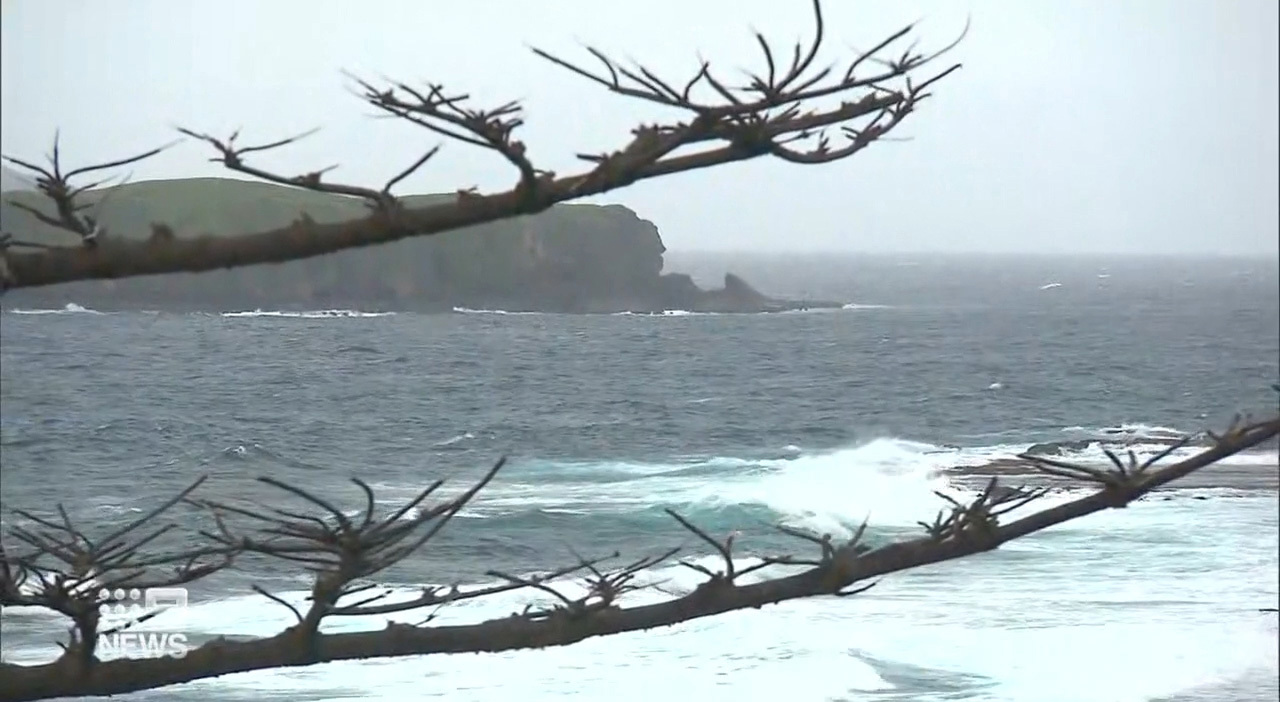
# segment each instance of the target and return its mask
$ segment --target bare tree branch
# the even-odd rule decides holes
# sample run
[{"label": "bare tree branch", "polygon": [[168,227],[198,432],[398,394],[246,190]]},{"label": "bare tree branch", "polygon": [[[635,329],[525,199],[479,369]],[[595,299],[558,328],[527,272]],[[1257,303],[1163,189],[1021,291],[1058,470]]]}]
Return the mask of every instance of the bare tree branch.
[{"label": "bare tree branch", "polygon": [[[310,608],[305,612],[255,586],[253,590],[292,609],[299,623],[274,636],[246,641],[213,640],[181,658],[95,660],[81,652],[93,649],[74,640],[63,657],[45,665],[0,664],[0,687],[14,700],[118,694],[232,673],[332,661],[436,653],[495,651],[566,645],[592,637],[646,629],[794,599],[827,595],[846,596],[867,590],[880,576],[995,549],[1004,543],[1108,508],[1120,508],[1149,492],[1211,464],[1280,435],[1280,415],[1261,422],[1238,421],[1216,438],[1214,445],[1164,468],[1154,468],[1155,460],[1120,462],[1108,471],[1080,470],[1072,477],[1101,486],[1091,494],[1002,524],[1001,517],[1040,498],[1045,491],[1003,487],[994,479],[968,504],[941,494],[951,508],[928,525],[926,536],[870,549],[861,543],[865,523],[843,543],[781,526],[783,532],[820,547],[816,560],[766,555],[760,563],[743,568],[734,563],[731,537],[721,542],[676,513],[671,515],[726,561],[723,572],[700,568],[709,578],[690,593],[658,603],[622,608],[618,598],[639,588],[636,575],[675,556],[676,548],[606,571],[599,567],[604,560],[579,558],[575,565],[541,574],[519,575],[494,571],[504,584],[468,590],[425,587],[421,596],[404,602],[377,604],[386,594],[366,595],[356,603],[340,605],[337,599],[371,591],[373,585],[353,585],[354,579],[377,572],[428,542],[503,467],[501,460],[464,494],[422,509],[414,516],[404,507],[381,519],[373,516],[372,489],[356,480],[365,498],[365,512],[353,517],[310,492],[267,479],[262,482],[289,492],[318,510],[323,518],[276,509],[277,516],[191,498],[186,491],[180,498],[211,509],[220,527],[209,537],[221,545],[278,557],[313,555],[317,563]],[[381,615],[521,589],[531,588],[549,594],[557,604],[475,624],[443,626],[412,625],[389,623],[384,630],[320,635],[318,620],[327,615]],[[0,577],[1,604],[60,608],[63,601],[49,596],[50,586],[36,587],[37,596],[24,595],[37,571],[32,557],[17,556],[5,548]],[[43,555],[73,554],[92,545],[84,534],[53,519],[28,515],[46,534],[18,528]],[[225,522],[225,514],[239,514],[267,525],[264,538],[234,537]],[[767,565],[807,566],[800,571],[742,584],[740,577]],[[583,571],[587,594],[574,598],[560,588],[559,579]],[[175,499],[105,540],[118,539],[176,503]],[[63,593],[74,590],[73,577],[51,573]],[[439,486],[434,484],[409,503],[417,506]]]},{"label": "bare tree branch", "polygon": [[[144,515],[102,537],[93,538],[77,527],[61,504],[57,505],[58,522],[20,509],[11,510],[13,514],[37,525],[31,528],[18,525],[10,527],[10,536],[33,549],[21,554],[3,549],[4,568],[0,572],[0,606],[41,606],[69,617],[73,623],[73,638],[65,651],[82,675],[96,663],[95,648],[100,632],[100,607],[111,590],[138,590],[177,586],[202,578],[229,566],[239,550],[233,543],[216,548],[200,548],[147,556],[141,550],[177,526],[173,523],[155,524],[165,513],[184,500],[208,478],[203,475],[182,491]],[[60,562],[60,567],[48,567],[40,564],[50,559]],[[167,573],[158,572],[162,566],[170,569]]]},{"label": "bare tree branch", "polygon": [[[146,160],[177,144],[177,141],[128,157],[74,169],[63,174],[61,161],[60,132],[55,132],[53,147],[48,157],[49,167],[45,168],[12,156],[0,156],[0,158],[35,174],[37,190],[53,203],[54,209],[53,216],[22,202],[10,200],[9,204],[28,213],[46,225],[73,233],[78,236],[83,247],[95,247],[105,233],[99,220],[104,206],[115,189],[109,190],[101,195],[96,204],[77,202],[76,198],[90,190],[100,187],[113,178],[105,178],[77,187],[71,186],[71,179],[88,173],[116,168]],[[0,238],[0,253],[6,252],[10,246],[38,247],[46,250],[46,254],[52,255],[57,249],[47,245],[14,241],[11,235],[3,234]],[[81,211],[92,206],[95,212],[91,215],[80,215]],[[127,175],[117,187],[129,179]]]},{"label": "bare tree branch", "polygon": [[[663,78],[642,65],[626,66],[596,48],[586,49],[601,68],[592,70],[538,48],[534,55],[623,97],[686,111],[687,121],[638,126],[626,146],[609,154],[579,155],[591,167],[566,177],[535,167],[516,133],[524,121],[518,102],[491,107],[472,106],[469,96],[433,83],[417,86],[393,80],[384,88],[353,76],[361,100],[385,114],[420,126],[437,135],[498,154],[519,172],[513,189],[486,195],[460,189],[455,201],[413,209],[403,207],[390,189],[428,162],[440,147],[429,149],[379,189],[323,181],[327,168],[289,177],[247,164],[246,155],[291,145],[305,134],[249,146],[237,145],[238,132],[223,140],[187,127],[180,132],[214,147],[214,159],[232,170],[286,186],[362,198],[372,207],[368,217],[321,225],[304,216],[278,229],[237,236],[178,238],[163,224],[152,237],[92,236],[97,222],[76,216],[67,177],[138,161],[159,151],[61,174],[57,165],[49,172],[11,156],[7,159],[43,175],[41,191],[55,202],[58,215],[50,216],[17,202],[40,220],[93,239],[98,245],[15,251],[13,242],[3,249],[3,289],[49,285],[83,279],[111,279],[172,272],[196,272],[263,263],[275,263],[442,232],[546,210],[555,204],[611,191],[643,180],[767,156],[798,164],[819,164],[847,158],[889,134],[927,98],[932,84],[960,68],[957,63],[915,80],[960,41],[929,55],[910,48],[895,56],[886,53],[911,33],[910,25],[844,63],[843,70],[817,63],[827,32],[819,1],[813,0],[815,28],[812,40],[794,45],[790,64],[784,70],[777,61],[778,51],[758,33],[766,69],[736,88],[718,75],[706,60],[691,77],[679,80]],[[840,99],[837,105],[817,105],[824,98]],[[839,141],[826,133],[836,127]]]}]

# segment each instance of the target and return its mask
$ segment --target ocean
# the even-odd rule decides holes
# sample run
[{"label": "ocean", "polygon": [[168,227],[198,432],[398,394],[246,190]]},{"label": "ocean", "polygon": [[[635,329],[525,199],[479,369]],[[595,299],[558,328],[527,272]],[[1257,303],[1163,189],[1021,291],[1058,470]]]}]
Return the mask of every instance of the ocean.
[{"label": "ocean", "polygon": [[[1116,437],[1149,454],[1170,434],[1222,428],[1236,412],[1275,413],[1280,375],[1280,303],[1275,259],[671,255],[669,265],[710,284],[731,269],[768,294],[848,300],[843,310],[759,315],[546,315],[477,310],[431,315],[362,310],[95,313],[91,299],[57,310],[6,310],[0,320],[0,426],[3,506],[48,511],[61,501],[74,518],[104,530],[132,518],[205,473],[207,498],[268,500],[279,494],[252,479],[263,474],[299,484],[355,510],[363,504],[350,476],[368,480],[388,509],[439,477],[459,491],[503,454],[511,460],[492,485],[424,550],[383,575],[385,583],[406,590],[428,583],[486,583],[486,571],[525,572],[573,563],[573,552],[641,557],[684,543],[686,558],[712,565],[715,559],[662,511],[672,507],[715,535],[737,530],[743,555],[803,550],[771,523],[845,535],[867,517],[872,544],[913,535],[944,504],[934,491],[969,494],[976,480],[947,470],[1011,456],[1034,443]],[[1230,468],[1130,506],[1071,522],[975,557],[889,576],[861,596],[798,601],[547,650],[389,659],[247,673],[125,696],[136,700],[398,700],[615,699],[1099,702],[1275,700],[1280,687],[1276,607],[1280,596],[1280,518],[1275,447],[1231,458]],[[283,563],[250,559],[193,587],[186,611],[143,625],[157,631],[177,627],[193,637],[274,633],[293,622],[288,610],[249,591],[253,583],[298,602],[307,580]],[[49,614],[10,608],[2,614],[4,660],[32,662],[53,658],[65,624]],[[539,596],[512,593],[443,608],[435,622],[467,622],[508,615]],[[669,565],[644,574],[656,587],[632,595],[635,604],[689,590],[700,575]],[[381,628],[386,620],[335,621],[324,630]],[[1097,445],[1067,451],[1097,461]],[[395,616],[416,623],[431,612]]]}]

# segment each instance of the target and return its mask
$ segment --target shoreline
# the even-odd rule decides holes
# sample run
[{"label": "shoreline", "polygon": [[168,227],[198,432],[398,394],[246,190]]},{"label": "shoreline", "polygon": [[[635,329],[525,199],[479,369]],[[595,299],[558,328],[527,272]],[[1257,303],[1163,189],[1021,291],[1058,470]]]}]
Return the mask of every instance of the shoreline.
[{"label": "shoreline", "polygon": [[[1270,453],[1271,462],[1263,464],[1243,464],[1217,463],[1198,470],[1187,476],[1153,491],[1157,493],[1193,489],[1232,489],[1246,491],[1280,492],[1280,456]],[[937,474],[957,479],[963,486],[980,488],[992,477],[1000,477],[1006,485],[1023,484],[1029,487],[1048,487],[1052,488],[1083,487],[1093,484],[1038,472],[1030,461],[1013,458],[1000,459],[976,466],[955,466],[941,470]],[[1110,464],[1088,464],[1102,469]],[[1171,465],[1173,461],[1165,460],[1164,465]]]}]

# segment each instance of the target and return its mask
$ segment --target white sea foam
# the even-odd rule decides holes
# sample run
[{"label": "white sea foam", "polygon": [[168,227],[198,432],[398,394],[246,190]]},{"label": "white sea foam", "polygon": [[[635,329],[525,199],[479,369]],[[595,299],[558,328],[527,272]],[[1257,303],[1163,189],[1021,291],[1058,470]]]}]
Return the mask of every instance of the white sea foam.
[{"label": "white sea foam", "polygon": [[488,315],[538,315],[543,313],[535,312],[526,312],[509,311],[497,309],[477,309],[455,306],[452,311],[459,314]]},{"label": "white sea foam", "polygon": [[66,304],[62,309],[15,309],[10,312],[14,314],[27,315],[66,314],[104,314],[101,312],[86,308],[76,303],[72,302]]},{"label": "white sea foam", "polygon": [[[857,446],[826,452],[806,452],[798,446],[784,446],[771,457],[756,459],[732,457],[687,458],[665,462],[587,462],[517,461],[471,503],[467,512],[477,517],[497,517],[548,508],[592,514],[623,513],[662,505],[685,509],[720,509],[735,506],[767,507],[787,522],[816,531],[847,535],[866,517],[879,526],[909,526],[935,512],[943,503],[934,491],[942,490],[961,498],[972,492],[954,485],[941,470],[959,464],[979,464],[1014,450],[1013,446],[961,451],[944,449],[928,444],[895,439],[879,439]],[[422,485],[374,484],[378,495],[393,503],[417,493]],[[454,480],[441,489],[440,495],[458,494],[469,487],[465,480]]]},{"label": "white sea foam", "polygon": [[840,309],[847,310],[885,309],[892,309],[889,305],[876,304],[846,303]]},{"label": "white sea foam", "polygon": [[[1035,535],[985,555],[895,575],[858,597],[812,599],[692,621],[672,627],[584,641],[571,647],[507,653],[347,662],[228,676],[185,686],[212,696],[267,694],[303,699],[509,699],[514,680],[527,696],[552,698],[645,700],[664,695],[676,698],[771,700],[783,695],[798,699],[921,700],[962,699],[1032,702],[1091,700],[1142,702],[1247,676],[1275,676],[1276,617],[1256,611],[1277,602],[1277,506],[1272,496],[1233,500],[1148,502],[1101,513],[1053,529],[1052,542]],[[838,450],[815,452],[787,446],[780,458],[687,458],[665,462],[517,462],[462,517],[475,519],[531,509],[569,515],[632,510],[657,504],[716,506],[757,504],[813,529],[837,531],[868,517],[877,525],[908,525],[939,508],[934,489],[956,491],[939,468],[983,463],[1027,448],[1023,443],[960,449],[885,437]],[[247,594],[192,604],[181,625],[189,634],[271,635],[292,624],[292,614],[264,598]],[[503,616],[548,599],[538,592],[516,592],[449,606],[433,624],[464,624]],[[642,573],[642,581],[662,587],[633,594],[628,604],[638,605],[690,591],[702,577],[693,570],[670,566]],[[330,632],[381,629],[387,617],[335,618],[324,626]],[[13,662],[48,660],[58,652],[54,648],[5,651]],[[140,626],[141,631],[167,630],[163,615]],[[394,587],[393,599],[409,599],[417,586]],[[417,623],[423,611],[392,615],[394,621]],[[276,593],[300,605],[306,592]],[[573,545],[590,550],[590,535],[584,533]],[[422,486],[381,486],[409,494]],[[717,569],[718,559],[703,556],[698,563]],[[565,584],[565,593],[575,595],[581,585]],[[1045,506],[1066,498],[1051,495]]]},{"label": "white sea foam", "polygon": [[[883,438],[836,450],[808,451],[789,445],[764,458],[718,457],[686,457],[664,462],[612,461],[608,462],[516,461],[469,506],[476,517],[495,517],[551,507],[593,513],[620,513],[660,505],[688,508],[722,509],[733,506],[767,507],[790,523],[817,531],[848,535],[864,518],[879,526],[911,526],[943,506],[938,490],[960,499],[973,496],[973,490],[958,483],[947,469],[981,466],[996,460],[1012,458],[1028,448],[1027,442],[960,448],[892,438]],[[1100,445],[1094,443],[1082,450],[1065,452],[1057,458],[1099,466],[1111,464]],[[1274,465],[1275,455],[1268,453],[1241,453],[1222,462],[1237,465]],[[1141,461],[1169,449],[1165,443],[1133,443],[1129,447]],[[375,485],[382,496],[398,500],[416,492],[421,486]],[[1069,499],[1085,486],[1052,494],[1034,504],[1044,509]],[[1185,446],[1164,459],[1169,462],[1192,455],[1201,449]],[[440,494],[455,494],[467,489],[466,481],[452,481]]]},{"label": "white sea foam", "polygon": [[722,316],[728,313],[708,312],[695,311],[680,309],[668,309],[655,312],[638,312],[626,311],[611,313],[614,316],[658,317],[692,317],[715,316]]},{"label": "white sea foam", "polygon": [[392,316],[395,312],[368,312],[355,310],[339,309],[299,311],[264,310],[259,309],[251,311],[222,312],[220,316],[226,318],[289,318],[312,319],[343,318],[362,318]]},{"label": "white sea foam", "polygon": [[[643,312],[623,311],[608,313],[612,316],[623,317],[705,317],[736,316],[744,314],[817,314],[856,310],[891,309],[887,305],[850,303],[837,308],[804,308],[785,310],[777,312],[743,313],[697,311],[682,309],[670,309],[652,312]],[[479,315],[502,315],[516,316],[556,314],[530,311],[513,311],[498,309],[479,309],[456,306],[451,310],[457,314]]]},{"label": "white sea foam", "polygon": [[433,444],[433,447],[438,448],[444,448],[458,445],[468,440],[475,438],[475,435],[469,431],[467,431],[455,435],[449,438],[437,442]]},{"label": "white sea foam", "polygon": [[[1140,461],[1168,450],[1171,446],[1166,443],[1149,443],[1139,440],[1121,444],[1122,448],[1112,443],[1093,442],[1084,450],[1064,452],[1061,458],[1097,465],[1110,465],[1110,459],[1104,451],[1110,449],[1127,460],[1127,453],[1131,450]],[[1275,466],[1280,459],[1274,451],[1249,451],[1235,454],[1217,462],[1224,465],[1242,465]],[[1191,445],[1182,447],[1172,453],[1157,466],[1183,459],[1204,450],[1202,446]]]},{"label": "white sea foam", "polygon": [[[267,693],[298,699],[464,699],[483,701],[509,699],[514,680],[528,697],[643,700],[655,697],[770,700],[784,694],[796,699],[923,700],[962,699],[1031,702],[1090,700],[1142,702],[1247,676],[1275,676],[1277,639],[1274,616],[1256,612],[1258,606],[1276,606],[1276,506],[1273,500],[1258,498],[1246,503],[1151,503],[1080,520],[1067,537],[1055,539],[1051,550],[1033,536],[990,554],[887,577],[876,588],[850,599],[810,599],[688,622],[673,627],[588,640],[569,647],[507,653],[348,662],[235,675],[193,683],[184,689],[241,695]],[[181,625],[188,634],[272,635],[294,622],[286,608],[249,593],[190,604]],[[465,624],[506,616],[528,604],[548,605],[549,597],[537,592],[514,592],[444,607],[433,624]],[[693,570],[671,566],[641,574],[641,581],[662,587],[634,593],[627,603],[639,605],[689,592],[702,577]],[[382,617],[329,619],[325,632],[376,630],[390,620],[416,624],[424,615],[416,611]],[[52,648],[7,653],[13,662],[33,662],[57,655]],[[138,627],[144,632],[174,626],[163,615]],[[416,586],[393,587],[389,602],[413,597]],[[276,593],[295,605],[304,605],[305,591]],[[1181,528],[1197,520],[1215,523],[1214,531]],[[561,589],[570,597],[581,593],[581,586],[566,582]],[[712,570],[722,565],[711,556],[696,561]],[[1017,559],[1018,569],[1002,569],[1001,559]]]},{"label": "white sea foam", "polygon": [[1177,440],[1187,436],[1186,432],[1169,427],[1139,423],[1124,423],[1117,426],[1094,428],[1075,426],[1064,427],[1061,431],[1065,433],[1094,437],[1104,436],[1118,440],[1147,438],[1149,439]]}]

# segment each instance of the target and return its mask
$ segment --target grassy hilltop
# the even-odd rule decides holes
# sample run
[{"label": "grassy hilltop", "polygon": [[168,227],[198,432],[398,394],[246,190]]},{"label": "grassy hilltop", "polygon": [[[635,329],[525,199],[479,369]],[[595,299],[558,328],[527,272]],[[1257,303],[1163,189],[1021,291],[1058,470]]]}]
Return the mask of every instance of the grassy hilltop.
[{"label": "grassy hilltop", "polygon": [[[127,280],[78,283],[16,293],[6,306],[15,306],[21,298],[46,302],[71,301],[117,307],[175,306],[205,308],[352,305],[443,309],[454,305],[589,311],[597,307],[650,307],[659,293],[664,247],[655,226],[620,205],[562,204],[542,214],[294,262],[196,274],[174,274]],[[217,178],[136,182],[112,190],[97,214],[111,236],[139,238],[150,236],[152,222],[168,224],[179,237],[243,234],[283,226],[304,213],[320,223],[360,217],[367,211],[358,199],[263,183]],[[58,244],[75,243],[74,235],[47,226],[8,202],[12,200],[49,210],[49,203],[34,192],[7,192],[0,212],[4,229],[21,239]],[[452,195],[422,195],[403,198],[409,208],[444,201]],[[88,193],[84,202],[97,202],[103,192]]]}]

